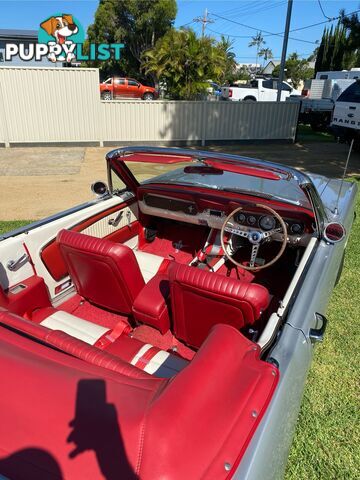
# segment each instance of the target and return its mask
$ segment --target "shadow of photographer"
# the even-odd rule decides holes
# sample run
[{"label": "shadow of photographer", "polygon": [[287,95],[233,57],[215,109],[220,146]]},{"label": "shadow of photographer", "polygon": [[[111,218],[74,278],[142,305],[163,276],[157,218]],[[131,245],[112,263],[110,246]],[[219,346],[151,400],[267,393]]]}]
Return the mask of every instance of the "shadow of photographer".
[{"label": "shadow of photographer", "polygon": [[106,386],[104,380],[80,380],[78,386],[75,413],[75,417],[69,424],[72,430],[66,442],[75,444],[75,448],[70,452],[69,456],[72,460],[87,450],[94,450],[100,469],[106,480],[118,480],[119,478],[129,480],[135,480],[139,478],[134,472],[128,461],[121,435],[119,427],[117,413],[113,404],[107,403],[106,398]]}]

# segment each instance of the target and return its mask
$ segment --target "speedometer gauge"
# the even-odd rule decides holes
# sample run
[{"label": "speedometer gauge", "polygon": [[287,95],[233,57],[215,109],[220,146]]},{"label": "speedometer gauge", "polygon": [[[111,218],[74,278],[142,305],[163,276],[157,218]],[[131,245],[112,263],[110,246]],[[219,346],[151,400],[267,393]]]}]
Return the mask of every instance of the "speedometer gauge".
[{"label": "speedometer gauge", "polygon": [[246,216],[242,213],[238,213],[236,217],[236,221],[239,223],[243,224],[245,222],[246,218]]},{"label": "speedometer gauge", "polygon": [[274,229],[276,226],[276,222],[275,218],[269,215],[268,215],[261,217],[261,218],[259,222],[260,227],[264,230],[267,231]]},{"label": "speedometer gauge", "polygon": [[247,223],[252,226],[256,224],[256,217],[252,215],[250,215],[247,219]]}]

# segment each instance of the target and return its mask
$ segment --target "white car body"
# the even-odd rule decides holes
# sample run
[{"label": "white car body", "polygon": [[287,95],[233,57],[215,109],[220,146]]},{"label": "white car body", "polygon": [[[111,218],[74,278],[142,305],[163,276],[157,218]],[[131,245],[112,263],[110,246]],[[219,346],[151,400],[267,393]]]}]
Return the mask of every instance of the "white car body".
[{"label": "white car body", "polygon": [[332,126],[338,127],[342,127],[355,130],[360,130],[360,82],[356,81],[341,94],[335,103],[334,112],[332,122]]},{"label": "white car body", "polygon": [[[260,78],[251,81],[249,85],[222,87],[222,92],[221,97],[223,100],[238,101],[276,101],[277,97],[278,79],[260,79]],[[281,101],[285,101],[290,95],[300,95],[298,91],[293,88],[288,82],[282,82]]]}]

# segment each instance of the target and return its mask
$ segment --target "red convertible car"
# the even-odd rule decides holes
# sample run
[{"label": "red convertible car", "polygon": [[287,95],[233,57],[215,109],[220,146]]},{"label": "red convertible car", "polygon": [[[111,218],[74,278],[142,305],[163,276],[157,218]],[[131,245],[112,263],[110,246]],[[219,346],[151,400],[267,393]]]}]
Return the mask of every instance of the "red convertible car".
[{"label": "red convertible car", "polygon": [[354,216],[355,185],[301,172],[281,165],[243,157],[192,150],[128,147],[114,150],[106,156],[109,185],[97,181],[92,187],[98,198],[0,237],[0,474],[10,479],[246,479],[273,479],[282,477],[315,342],[322,340],[327,322],[324,315],[331,292],[341,273],[346,243]]}]

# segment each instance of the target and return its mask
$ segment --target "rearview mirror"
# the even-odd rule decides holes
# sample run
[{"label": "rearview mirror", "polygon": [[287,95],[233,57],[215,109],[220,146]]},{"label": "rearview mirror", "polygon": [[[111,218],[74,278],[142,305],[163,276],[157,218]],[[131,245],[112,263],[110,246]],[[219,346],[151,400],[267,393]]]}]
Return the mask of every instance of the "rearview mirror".
[{"label": "rearview mirror", "polygon": [[109,190],[108,187],[105,182],[101,181],[95,181],[91,186],[91,190],[96,196],[101,197],[106,195],[109,194]]},{"label": "rearview mirror", "polygon": [[223,170],[210,166],[186,166],[184,169],[184,173],[189,174],[212,175],[221,175],[223,174]]}]

